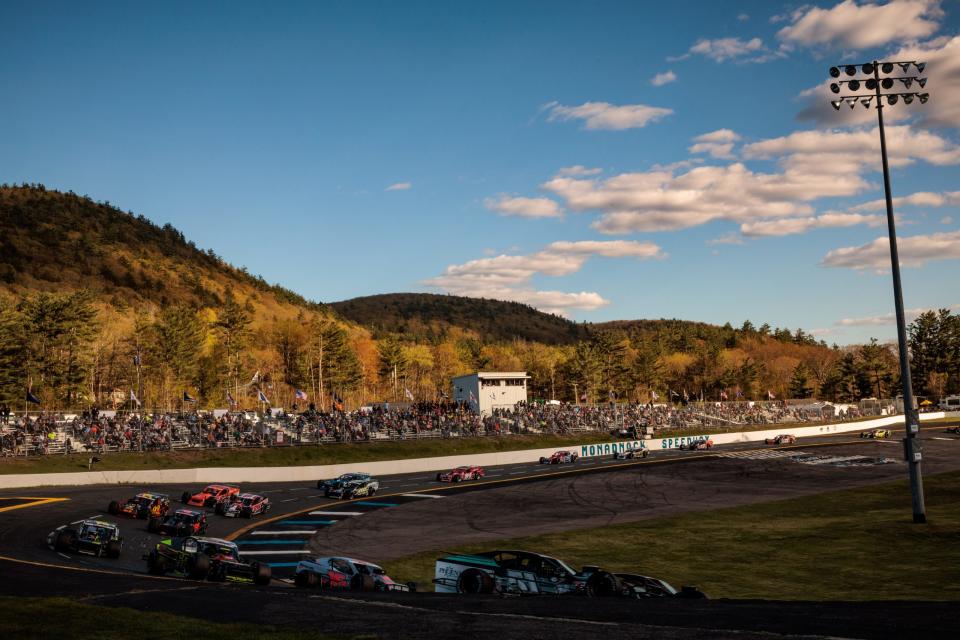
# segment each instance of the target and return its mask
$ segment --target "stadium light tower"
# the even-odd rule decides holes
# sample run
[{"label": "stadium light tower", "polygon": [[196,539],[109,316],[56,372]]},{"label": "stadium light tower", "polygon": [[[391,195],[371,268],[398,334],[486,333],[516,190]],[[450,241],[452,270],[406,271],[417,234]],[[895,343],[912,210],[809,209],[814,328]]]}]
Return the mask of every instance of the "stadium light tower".
[{"label": "stadium light tower", "polygon": [[[925,523],[926,519],[920,463],[922,456],[917,437],[919,433],[919,418],[914,402],[907,347],[903,300],[884,126],[883,111],[885,98],[889,107],[902,100],[905,105],[911,105],[915,99],[922,105],[929,100],[929,93],[910,91],[914,84],[922,91],[925,87],[927,80],[916,75],[909,75],[912,68],[918,74],[924,73],[925,63],[915,61],[881,62],[875,61],[861,64],[830,67],[829,74],[835,80],[830,85],[831,91],[839,98],[830,102],[837,111],[844,103],[852,109],[859,103],[869,109],[875,99],[878,119],[893,281],[906,435],[903,442],[906,461],[908,462],[914,523]],[[897,81],[902,83],[905,92],[892,91]],[[898,68],[903,75],[891,76]],[[870,94],[859,94],[862,86]],[[849,95],[839,95],[843,91],[853,92]],[[838,79],[843,75],[847,76],[845,80]]]}]

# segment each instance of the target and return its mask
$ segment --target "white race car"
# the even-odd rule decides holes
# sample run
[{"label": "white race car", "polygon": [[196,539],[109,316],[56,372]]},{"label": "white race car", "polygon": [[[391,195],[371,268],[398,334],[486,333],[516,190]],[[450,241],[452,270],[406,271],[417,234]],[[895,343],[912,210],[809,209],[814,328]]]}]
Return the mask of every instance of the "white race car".
[{"label": "white race car", "polygon": [[261,495],[248,493],[244,493],[228,503],[221,503],[217,505],[216,510],[217,513],[226,517],[237,517],[250,518],[256,515],[261,515],[270,510],[271,506],[269,499]]},{"label": "white race car", "polygon": [[325,590],[383,591],[416,591],[414,583],[400,584],[391,579],[380,566],[367,562],[345,557],[316,557],[316,558],[301,560],[296,567],[294,581],[296,586],[304,588],[317,588]]}]

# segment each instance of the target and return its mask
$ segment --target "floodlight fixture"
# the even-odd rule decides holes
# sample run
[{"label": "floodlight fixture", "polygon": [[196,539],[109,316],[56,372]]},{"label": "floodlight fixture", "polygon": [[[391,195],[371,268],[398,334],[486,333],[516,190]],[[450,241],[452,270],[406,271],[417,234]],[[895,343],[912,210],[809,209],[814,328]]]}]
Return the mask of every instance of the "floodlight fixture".
[{"label": "floodlight fixture", "polygon": [[889,76],[898,65],[904,74],[908,74],[912,65],[920,75],[927,65],[923,62],[911,61],[873,62],[829,68],[831,78],[839,78],[841,72],[852,78],[831,83],[831,91],[839,94],[842,87],[856,93],[861,87],[861,81],[853,78],[859,69],[869,78],[864,78],[862,84],[872,95],[841,95],[829,102],[837,111],[844,102],[853,110],[859,101],[868,110],[876,97],[876,106],[884,186],[898,343],[900,376],[904,406],[904,423],[906,435],[903,441],[905,458],[908,464],[914,523],[926,523],[926,516],[921,468],[922,455],[917,439],[919,431],[919,418],[915,404],[911,376],[902,288],[888,157],[884,123],[884,96],[887,106],[897,105],[902,97],[904,105],[911,105],[915,98],[922,104],[926,104],[930,96],[927,92],[881,93],[893,88],[896,80],[900,80],[908,91],[914,82],[922,89],[926,84],[926,79],[917,76],[893,77],[880,77],[880,72]]}]

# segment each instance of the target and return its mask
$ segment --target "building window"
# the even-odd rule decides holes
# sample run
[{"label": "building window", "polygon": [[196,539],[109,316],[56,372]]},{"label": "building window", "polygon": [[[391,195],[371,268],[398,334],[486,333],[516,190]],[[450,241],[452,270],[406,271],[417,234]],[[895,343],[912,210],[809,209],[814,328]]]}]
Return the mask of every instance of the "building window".
[{"label": "building window", "polygon": [[506,379],[505,382],[506,386],[520,387],[525,386],[525,379]]},{"label": "building window", "polygon": [[480,381],[482,387],[497,387],[501,386],[500,380],[481,379]]}]

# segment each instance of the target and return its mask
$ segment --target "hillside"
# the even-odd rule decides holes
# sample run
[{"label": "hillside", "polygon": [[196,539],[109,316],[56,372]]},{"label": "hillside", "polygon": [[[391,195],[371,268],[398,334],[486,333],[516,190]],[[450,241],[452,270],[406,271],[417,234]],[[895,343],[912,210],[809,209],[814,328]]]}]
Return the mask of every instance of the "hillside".
[{"label": "hillside", "polygon": [[15,294],[40,291],[67,292],[87,288],[98,302],[110,305],[122,313],[145,306],[163,307],[173,302],[188,304],[196,308],[218,306],[229,288],[239,298],[249,301],[253,309],[287,317],[306,307],[318,307],[299,295],[228,264],[210,250],[201,250],[170,225],[159,226],[144,218],[72,193],[62,193],[45,189],[42,185],[0,186],[0,289]]},{"label": "hillside", "polygon": [[443,339],[453,327],[475,332],[487,342],[505,342],[518,339],[554,345],[571,344],[588,336],[586,327],[559,316],[546,313],[524,304],[497,300],[446,295],[408,293],[398,293],[359,297],[329,305],[341,316],[369,328],[378,336],[388,333],[397,333],[418,341],[435,342]]}]

